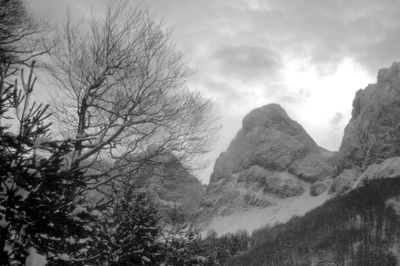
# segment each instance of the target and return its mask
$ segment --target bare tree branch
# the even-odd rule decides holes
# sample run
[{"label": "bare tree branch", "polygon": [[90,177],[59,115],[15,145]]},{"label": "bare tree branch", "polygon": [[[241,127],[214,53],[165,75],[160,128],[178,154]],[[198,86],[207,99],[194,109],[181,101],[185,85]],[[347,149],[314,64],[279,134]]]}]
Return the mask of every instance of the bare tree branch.
[{"label": "bare tree branch", "polygon": [[[211,102],[202,98],[199,94],[188,90],[186,82],[190,74],[181,54],[175,51],[170,41],[171,32],[167,30],[150,15],[147,9],[139,6],[131,7],[128,1],[109,1],[104,19],[92,18],[89,24],[89,30],[85,30],[81,23],[73,24],[68,20],[58,38],[60,42],[58,47],[51,52],[51,61],[47,66],[62,96],[54,97],[53,110],[58,123],[65,128],[64,132],[76,142],[72,158],[71,167],[78,167],[82,164],[87,164],[89,160],[97,161],[106,157],[114,159],[115,165],[109,168],[109,174],[116,168],[138,166],[144,163],[154,163],[157,156],[174,153],[177,158],[184,159],[191,155],[206,152],[216,130],[212,125]],[[107,179],[112,180],[112,173]]]}]

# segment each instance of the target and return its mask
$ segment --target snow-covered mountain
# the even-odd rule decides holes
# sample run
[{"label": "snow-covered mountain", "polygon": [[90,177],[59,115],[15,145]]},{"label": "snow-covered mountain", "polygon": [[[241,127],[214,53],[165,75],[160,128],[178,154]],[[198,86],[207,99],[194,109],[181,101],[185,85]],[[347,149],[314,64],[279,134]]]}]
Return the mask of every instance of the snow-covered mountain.
[{"label": "snow-covered mountain", "polygon": [[203,212],[202,218],[207,230],[214,230],[220,233],[233,232],[239,229],[251,230],[267,223],[283,222],[295,214],[301,214],[325,201],[327,191],[327,186],[321,183],[335,174],[334,162],[336,153],[330,152],[318,146],[300,124],[290,118],[282,107],[276,104],[270,104],[251,111],[243,120],[243,126],[225,152],[217,159],[210,183],[201,205]]},{"label": "snow-covered mountain", "polygon": [[400,176],[400,156],[400,138],[398,132],[400,121],[400,63],[395,63],[390,67],[379,71],[376,84],[370,84],[363,90],[358,91],[353,103],[352,117],[346,128],[339,152],[330,152],[318,146],[307,133],[301,125],[291,119],[279,104],[270,104],[253,110],[243,119],[242,128],[237,134],[226,151],[221,154],[217,160],[206,192],[201,203],[201,213],[198,217],[205,231],[214,230],[219,233],[235,232],[240,229],[251,231],[262,226],[285,222],[294,215],[302,215],[323,203],[328,199],[362,185],[366,180]]}]

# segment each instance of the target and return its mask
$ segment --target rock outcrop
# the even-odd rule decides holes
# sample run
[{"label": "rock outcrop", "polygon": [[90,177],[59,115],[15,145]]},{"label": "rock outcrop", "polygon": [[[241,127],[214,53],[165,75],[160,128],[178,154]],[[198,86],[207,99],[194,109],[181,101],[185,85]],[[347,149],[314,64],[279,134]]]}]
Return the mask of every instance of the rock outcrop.
[{"label": "rock outcrop", "polygon": [[274,171],[287,171],[306,181],[313,182],[324,179],[333,173],[333,167],[328,161],[333,154],[317,146],[316,144],[299,123],[290,119],[284,109],[277,104],[271,104],[256,109],[250,112],[244,119],[242,125],[242,129],[239,131],[226,152],[222,153],[216,161],[214,171],[211,176],[210,183],[214,183],[221,179],[228,178],[233,174],[249,168],[256,165],[263,168]]},{"label": "rock outcrop", "polygon": [[341,146],[339,150],[340,163],[339,168],[344,169],[334,180],[329,192],[336,195],[345,193],[352,189],[362,185],[368,180],[378,178],[390,178],[394,176],[399,176],[399,171],[400,167],[396,166],[400,163],[399,154],[400,156],[400,134],[398,133],[400,128],[400,63],[395,63],[390,67],[379,70],[376,84],[369,84],[365,89],[357,91],[353,104],[352,117],[345,129]]},{"label": "rock outcrop", "polygon": [[320,181],[316,181],[310,188],[310,195],[313,196],[318,196],[322,194],[326,191],[327,191],[329,184]]},{"label": "rock outcrop", "polygon": [[345,167],[355,165],[364,169],[370,164],[383,161],[385,159],[395,156],[399,154],[400,142],[399,126],[400,124],[400,63],[394,63],[390,68],[386,68],[379,70],[377,78],[377,83],[368,85],[364,90],[359,90],[356,94],[353,104],[352,117],[345,129],[344,135],[339,152]]},{"label": "rock outcrop", "polygon": [[368,167],[359,177],[356,184],[358,186],[363,185],[361,184],[370,181],[368,180],[387,178],[399,178],[400,176],[400,157],[395,157],[387,159],[381,163],[377,164],[372,164],[368,166]]},{"label": "rock outcrop", "polygon": [[334,193],[335,195],[339,195],[348,192],[352,189],[362,186],[371,180],[377,179],[388,178],[400,178],[400,157],[393,157],[387,159],[380,163],[374,163],[370,165],[362,172],[356,167],[349,169],[344,170],[339,176],[335,178],[333,183],[330,189],[329,194]]},{"label": "rock outcrop", "polygon": [[[319,147],[307,133],[300,124],[290,118],[282,107],[276,104],[271,104],[253,110],[243,119],[242,128],[231,143],[226,152],[222,153],[216,161],[213,173],[204,198],[201,204],[203,210],[202,219],[229,215],[254,208],[268,208],[276,205],[283,199],[305,195],[310,195],[310,185],[317,181],[325,180],[333,175],[335,168],[331,161],[335,154]],[[319,185],[314,194],[321,194],[323,188]]]},{"label": "rock outcrop", "polygon": [[348,191],[351,189],[361,173],[360,169],[356,166],[350,169],[346,169],[342,172],[336,177],[335,177],[333,182],[328,193],[337,195]]},{"label": "rock outcrop", "polygon": [[287,172],[277,172],[268,170],[257,165],[256,165],[249,168],[238,173],[237,183],[243,183],[243,187],[249,190],[254,191],[260,191],[266,194],[271,194],[281,198],[286,198],[300,195],[304,193],[304,189],[300,180],[295,176]]}]

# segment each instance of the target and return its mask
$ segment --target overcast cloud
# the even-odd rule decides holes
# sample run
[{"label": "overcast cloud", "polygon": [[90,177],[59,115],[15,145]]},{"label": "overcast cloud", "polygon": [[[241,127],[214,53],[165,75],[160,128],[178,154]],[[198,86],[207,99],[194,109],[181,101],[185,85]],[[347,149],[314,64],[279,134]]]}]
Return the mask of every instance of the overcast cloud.
[{"label": "overcast cloud", "polygon": [[[178,49],[185,53],[196,73],[190,82],[190,86],[200,90],[214,101],[223,125],[219,140],[209,157],[212,163],[217,155],[225,149],[240,127],[243,116],[252,109],[265,104],[276,102],[282,105],[293,119],[298,120],[321,146],[331,149],[338,149],[344,128],[350,116],[352,99],[356,91],[375,81],[377,70],[382,67],[387,67],[393,62],[400,59],[400,1],[394,0],[271,0],[267,1],[257,0],[149,0],[144,1],[159,18],[163,18],[167,24],[174,27],[173,39]],[[72,16],[78,17],[92,13],[101,12],[104,7],[99,0],[75,0],[67,2],[63,0],[28,0],[37,12],[48,14],[57,19],[64,15],[68,5]],[[207,181],[211,167],[201,174],[202,181]]]}]

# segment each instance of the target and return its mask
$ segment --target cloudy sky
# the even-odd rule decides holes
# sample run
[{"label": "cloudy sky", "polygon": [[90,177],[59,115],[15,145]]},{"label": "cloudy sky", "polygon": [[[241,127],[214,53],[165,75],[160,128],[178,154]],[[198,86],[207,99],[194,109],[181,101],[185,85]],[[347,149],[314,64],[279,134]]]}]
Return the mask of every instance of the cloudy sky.
[{"label": "cloudy sky", "polygon": [[[219,139],[210,155],[210,166],[198,175],[203,182],[207,182],[215,159],[227,146],[241,126],[241,121],[244,115],[254,108],[273,102],[281,104],[292,118],[300,122],[319,145],[331,150],[337,150],[340,144],[344,128],[350,117],[352,100],[356,91],[375,81],[378,68],[389,67],[393,61],[400,60],[400,1],[395,0],[211,0],[149,0],[141,2],[149,6],[150,10],[169,25],[174,27],[173,39],[178,49],[185,54],[196,73],[190,80],[190,86],[201,91],[214,102],[223,127]],[[26,0],[37,13],[59,20],[65,16],[67,7],[75,18],[104,11],[104,2],[100,0]]]}]

